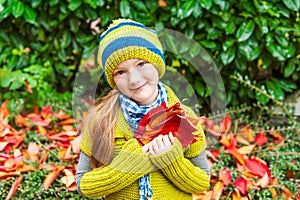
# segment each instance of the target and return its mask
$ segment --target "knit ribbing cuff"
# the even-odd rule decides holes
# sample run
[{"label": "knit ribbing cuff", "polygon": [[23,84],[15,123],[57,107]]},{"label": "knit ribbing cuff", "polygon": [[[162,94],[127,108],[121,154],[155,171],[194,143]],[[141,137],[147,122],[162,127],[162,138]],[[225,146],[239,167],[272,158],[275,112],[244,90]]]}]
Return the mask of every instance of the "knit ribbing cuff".
[{"label": "knit ribbing cuff", "polygon": [[171,149],[168,151],[160,155],[154,156],[150,156],[150,159],[152,163],[156,165],[159,169],[163,168],[169,165],[179,159],[182,159],[183,157],[183,151],[182,146],[178,139],[176,138],[175,137],[174,143]]},{"label": "knit ribbing cuff", "polygon": [[142,149],[136,139],[130,139],[130,140],[126,142],[115,159],[113,159],[113,160],[109,166],[112,168],[117,170],[121,172],[130,173],[140,173],[144,174],[148,173],[153,170],[154,170],[154,167],[149,158],[142,150]]}]

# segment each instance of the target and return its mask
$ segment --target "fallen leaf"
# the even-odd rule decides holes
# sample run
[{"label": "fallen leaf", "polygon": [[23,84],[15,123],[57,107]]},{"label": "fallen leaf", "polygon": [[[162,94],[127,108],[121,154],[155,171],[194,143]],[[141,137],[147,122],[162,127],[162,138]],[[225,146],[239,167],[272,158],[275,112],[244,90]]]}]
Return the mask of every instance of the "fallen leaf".
[{"label": "fallen leaf", "polygon": [[241,147],[238,149],[237,150],[239,153],[244,155],[249,154],[251,153],[255,146],[256,145],[247,145],[249,146],[245,146]]},{"label": "fallen leaf", "polygon": [[265,173],[265,174],[262,178],[257,181],[256,186],[260,186],[262,188],[266,188],[269,184],[269,177],[267,173]]},{"label": "fallen leaf", "polygon": [[43,182],[44,189],[47,190],[48,190],[53,181],[60,175],[62,169],[64,169],[64,166],[57,166],[55,170],[49,173],[46,177]]},{"label": "fallen leaf", "polygon": [[261,146],[267,143],[268,141],[268,140],[265,134],[258,133],[260,134],[257,134],[254,140],[254,142],[260,146]]},{"label": "fallen leaf", "polygon": [[14,196],[17,191],[18,188],[22,181],[23,177],[23,175],[22,175],[17,178],[16,179],[13,184],[5,200],[9,200]]},{"label": "fallen leaf", "polygon": [[68,189],[74,182],[75,184],[75,176],[70,170],[66,169],[65,170],[64,168],[63,173],[66,175],[61,178],[62,183],[64,183]]},{"label": "fallen leaf", "polygon": [[249,144],[250,146],[250,142],[243,137],[244,136],[237,135],[236,138],[238,143],[243,144],[248,146]]},{"label": "fallen leaf", "polygon": [[212,199],[219,200],[222,194],[224,187],[224,186],[223,182],[219,181],[214,185],[213,190],[213,192]]},{"label": "fallen leaf", "polygon": [[247,126],[246,126],[242,128],[241,131],[242,136],[251,143],[255,140],[254,139],[255,131],[249,127]]},{"label": "fallen leaf", "polygon": [[272,131],[271,130],[270,135],[274,138],[273,141],[274,142],[278,144],[284,140],[284,138],[281,134],[276,131]]},{"label": "fallen leaf", "polygon": [[241,200],[241,196],[239,192],[239,189],[238,191],[235,187],[234,190],[235,190],[233,194],[232,192],[232,200]]},{"label": "fallen leaf", "polygon": [[239,179],[238,177],[234,183],[235,188],[237,188],[240,193],[244,195],[246,195],[247,191],[247,180],[245,178],[241,177],[239,177]]},{"label": "fallen leaf", "polygon": [[235,158],[241,165],[245,165],[245,161],[242,154],[240,154],[237,150],[233,149],[227,149],[226,152],[230,154],[234,157],[235,157]]},{"label": "fallen leaf", "polygon": [[223,132],[227,133],[230,129],[232,125],[232,120],[230,116],[226,116],[222,119],[221,123],[220,128],[221,126],[221,131],[223,134]]},{"label": "fallen leaf", "polygon": [[80,153],[80,148],[81,136],[77,136],[71,143],[73,153],[78,154]]},{"label": "fallen leaf", "polygon": [[30,142],[28,146],[27,152],[29,157],[28,159],[33,162],[39,161],[38,160],[38,155],[40,151],[40,149],[39,145],[33,142]]},{"label": "fallen leaf", "polygon": [[223,182],[226,187],[229,187],[231,183],[232,179],[231,170],[226,168],[224,168],[220,170],[219,175],[219,179]]},{"label": "fallen leaf", "polygon": [[75,124],[76,122],[76,120],[71,118],[69,119],[64,120],[60,122],[59,121],[60,125],[66,125]]},{"label": "fallen leaf", "polygon": [[211,200],[212,198],[213,193],[212,195],[213,192],[212,191],[205,191],[200,194],[193,194],[193,200]]},{"label": "fallen leaf", "polygon": [[245,160],[245,164],[246,168],[248,168],[250,172],[257,176],[262,177],[267,173],[270,178],[271,174],[271,173],[267,165],[256,159],[254,159],[250,158],[252,159],[247,159]]},{"label": "fallen leaf", "polygon": [[10,113],[7,107],[8,101],[9,100],[5,100],[2,104],[0,108],[0,121],[4,121],[4,119],[6,119],[10,114]]}]

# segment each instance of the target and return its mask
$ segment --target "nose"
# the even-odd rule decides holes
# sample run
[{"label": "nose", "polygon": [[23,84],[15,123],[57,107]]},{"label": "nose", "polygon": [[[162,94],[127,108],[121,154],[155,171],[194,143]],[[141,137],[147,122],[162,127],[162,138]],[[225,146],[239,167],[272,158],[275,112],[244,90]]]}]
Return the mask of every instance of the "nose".
[{"label": "nose", "polygon": [[139,84],[137,83],[140,83],[142,78],[140,73],[137,69],[133,69],[129,71],[128,76],[128,84],[131,86],[135,86]]}]

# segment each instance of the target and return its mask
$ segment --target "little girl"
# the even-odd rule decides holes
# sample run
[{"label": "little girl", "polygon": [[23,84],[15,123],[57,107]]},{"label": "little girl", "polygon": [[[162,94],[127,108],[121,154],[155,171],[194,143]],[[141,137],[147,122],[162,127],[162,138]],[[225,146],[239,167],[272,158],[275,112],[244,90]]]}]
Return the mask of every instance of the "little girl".
[{"label": "little girl", "polygon": [[198,130],[192,134],[199,135],[196,142],[184,148],[179,141],[171,132],[167,135],[159,135],[146,145],[142,146],[133,135],[140,121],[148,111],[164,103],[169,107],[179,102],[181,106],[185,111],[187,116],[196,117],[195,113],[189,108],[183,105],[170,88],[163,84],[159,79],[165,74],[165,62],[162,47],[156,32],[140,23],[127,19],[119,19],[113,21],[106,31],[101,34],[98,55],[98,62],[104,70],[106,80],[113,89],[105,96],[89,116],[84,129],[80,146],[81,150],[76,176],[76,184],[80,193],[91,198],[101,197],[118,200],[131,199],[144,200],[148,199],[157,200],[192,200],[192,194],[200,193],[209,187],[210,174],[205,152],[206,145],[205,136],[200,124],[197,125]]}]

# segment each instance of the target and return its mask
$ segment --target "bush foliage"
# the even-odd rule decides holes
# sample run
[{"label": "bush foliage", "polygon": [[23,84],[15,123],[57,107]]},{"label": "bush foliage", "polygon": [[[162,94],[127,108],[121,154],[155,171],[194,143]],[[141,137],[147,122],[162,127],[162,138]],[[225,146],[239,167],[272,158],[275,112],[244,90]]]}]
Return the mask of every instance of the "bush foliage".
[{"label": "bush foliage", "polygon": [[[300,68],[299,61],[300,31],[299,0],[253,1],[242,0],[238,2],[231,0],[224,1],[216,0],[193,0],[184,2],[172,0],[146,1],[131,1],[127,0],[115,1],[94,0],[66,1],[51,0],[44,2],[40,0],[23,1],[15,0],[0,0],[0,43],[1,99],[13,98],[18,99],[22,98],[15,91],[21,92],[26,91],[22,95],[23,102],[34,102],[42,106],[48,101],[50,96],[58,95],[57,91],[71,91],[82,59],[87,59],[92,53],[98,43],[98,36],[112,20],[121,17],[133,19],[160,30],[164,28],[175,30],[193,39],[203,46],[211,56],[220,72],[226,88],[226,99],[227,105],[238,105],[242,102],[258,101],[266,105],[269,100],[237,83],[230,75],[236,74],[247,80],[252,79],[255,85],[268,93],[281,102],[288,94],[296,91],[300,78],[299,72]],[[184,75],[194,89],[202,106],[209,105],[209,98],[210,92],[203,79],[191,64],[186,61],[182,57],[166,52],[167,65],[175,68]],[[193,47],[186,44],[180,48],[182,54],[188,53],[192,57],[196,57],[201,52],[197,46]],[[166,45],[171,49],[178,44],[177,40],[169,39]],[[185,91],[187,95],[191,95],[190,89],[182,88],[175,86],[179,91]],[[180,63],[174,66],[174,60]]]}]

